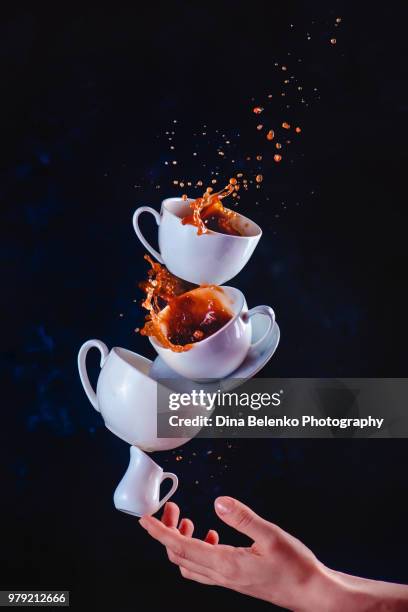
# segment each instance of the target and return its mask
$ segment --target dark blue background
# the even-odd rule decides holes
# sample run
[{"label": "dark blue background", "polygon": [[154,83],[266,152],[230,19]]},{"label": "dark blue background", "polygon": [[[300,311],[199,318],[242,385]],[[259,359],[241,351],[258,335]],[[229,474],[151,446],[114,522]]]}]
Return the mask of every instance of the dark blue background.
[{"label": "dark blue background", "polygon": [[[406,238],[405,199],[407,99],[403,84],[406,12],[388,4],[379,11],[370,4],[350,2],[275,2],[261,2],[151,3],[127,9],[119,6],[74,9],[69,6],[17,8],[3,14],[0,34],[2,130],[0,191],[2,224],[3,386],[1,442],[1,588],[71,588],[74,609],[84,609],[86,600],[108,610],[158,609],[166,605],[188,611],[197,600],[208,606],[243,604],[243,596],[184,582],[158,545],[148,539],[135,520],[114,510],[111,497],[128,461],[128,447],[105,429],[82,391],[76,369],[76,354],[82,342],[93,337],[155,357],[149,343],[132,331],[142,322],[137,283],[145,273],[142,248],[131,229],[131,214],[139,204],[159,206],[161,198],[178,194],[171,181],[182,176],[209,181],[209,169],[220,163],[221,180],[230,178],[232,167],[216,158],[217,131],[233,135],[238,166],[251,171],[244,156],[258,147],[252,105],[265,102],[268,91],[279,92],[282,79],[273,62],[285,63],[304,85],[305,105],[291,89],[289,110],[281,99],[263,115],[275,125],[285,118],[302,126],[302,137],[279,166],[263,160],[264,189],[242,196],[238,209],[262,225],[265,234],[249,264],[232,283],[244,291],[250,306],[267,302],[275,308],[282,333],[280,348],[262,376],[406,376]],[[369,577],[408,582],[406,513],[408,444],[403,440],[337,440],[193,441],[177,451],[157,454],[159,464],[179,474],[181,485],[174,498],[196,523],[199,536],[211,527],[220,528],[225,543],[241,541],[213,516],[212,502],[219,493],[236,496],[307,543],[324,562],[337,569]],[[172,129],[177,121],[177,169],[163,164],[171,158],[165,132]],[[190,153],[195,147],[209,166],[205,170]],[[265,603],[246,599],[250,610],[268,609]],[[207,124],[208,139],[193,137]],[[146,221],[143,225],[152,238],[155,228]],[[338,15],[343,21],[336,31],[333,24]],[[89,357],[96,375],[96,354]]]}]

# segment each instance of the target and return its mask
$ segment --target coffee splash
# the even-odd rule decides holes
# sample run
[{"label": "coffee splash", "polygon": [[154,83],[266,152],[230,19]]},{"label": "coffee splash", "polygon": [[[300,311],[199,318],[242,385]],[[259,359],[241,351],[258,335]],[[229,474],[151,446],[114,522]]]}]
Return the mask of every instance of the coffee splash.
[{"label": "coffee splash", "polygon": [[145,325],[140,331],[141,335],[150,336],[155,338],[164,346],[176,352],[183,352],[190,347],[173,345],[167,337],[162,328],[160,317],[160,313],[173,299],[189,290],[188,289],[193,286],[173,275],[162,265],[153,261],[149,255],[143,256],[149,263],[151,267],[148,271],[147,280],[139,282],[139,286],[146,295],[142,305],[148,312],[145,319]]},{"label": "coffee splash", "polygon": [[[233,211],[224,207],[222,203],[223,199],[232,194],[234,196],[239,189],[239,185],[236,178],[231,178],[228,184],[221,190],[215,193],[211,187],[208,187],[202,196],[191,202],[190,207],[193,212],[185,216],[182,220],[183,225],[192,225],[197,227],[197,235],[206,234],[209,230],[231,235],[239,236],[243,235],[234,224],[234,220],[238,214]],[[186,195],[183,199],[187,199]]]},{"label": "coffee splash", "polygon": [[172,274],[163,266],[145,255],[145,259],[149,262],[151,267],[148,271],[148,278],[139,284],[140,288],[147,294],[142,306],[148,311],[144,327],[139,331],[143,335],[153,337],[163,346],[175,352],[184,352],[190,350],[194,343],[201,341],[212,335],[222,327],[232,318],[233,314],[224,304],[222,300],[223,288],[216,286],[207,286],[197,287],[180,279]]}]

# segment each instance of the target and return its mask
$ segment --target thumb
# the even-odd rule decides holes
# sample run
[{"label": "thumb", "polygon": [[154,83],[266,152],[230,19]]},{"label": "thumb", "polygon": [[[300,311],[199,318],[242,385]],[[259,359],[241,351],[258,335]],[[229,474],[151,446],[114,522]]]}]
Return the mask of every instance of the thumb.
[{"label": "thumb", "polygon": [[265,537],[269,530],[270,523],[263,519],[248,507],[239,501],[230,497],[223,496],[217,498],[214,504],[216,512],[220,519],[230,526],[234,528],[238,531],[248,536],[255,541]]}]

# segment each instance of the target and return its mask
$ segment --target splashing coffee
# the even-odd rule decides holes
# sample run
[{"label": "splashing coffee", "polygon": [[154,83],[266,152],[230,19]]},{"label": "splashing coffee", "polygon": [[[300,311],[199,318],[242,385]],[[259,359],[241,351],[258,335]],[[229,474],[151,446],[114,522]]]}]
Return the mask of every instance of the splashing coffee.
[{"label": "splashing coffee", "polygon": [[243,235],[236,226],[234,222],[237,216],[235,212],[224,207],[221,200],[237,191],[239,187],[235,178],[231,178],[228,185],[218,192],[212,193],[212,188],[208,187],[203,195],[192,202],[190,206],[193,212],[187,215],[182,219],[182,223],[196,226],[198,235],[206,234],[209,230],[225,234],[239,236]]},{"label": "splashing coffee", "polygon": [[145,259],[150,262],[151,268],[148,272],[148,279],[139,284],[147,295],[142,305],[148,312],[144,327],[139,331],[143,335],[154,337],[163,346],[175,352],[182,352],[190,350],[194,343],[202,341],[220,330],[234,315],[225,304],[224,292],[222,288],[217,286],[209,286],[197,287],[174,276],[163,266],[153,261],[149,256],[145,255]]}]

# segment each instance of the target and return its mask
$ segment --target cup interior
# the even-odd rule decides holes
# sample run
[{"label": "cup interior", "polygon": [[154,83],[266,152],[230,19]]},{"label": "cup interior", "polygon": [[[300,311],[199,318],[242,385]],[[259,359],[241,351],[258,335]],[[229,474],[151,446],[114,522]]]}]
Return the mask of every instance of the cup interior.
[{"label": "cup interior", "polygon": [[[209,230],[212,234],[218,234],[224,236],[228,236],[229,238],[240,239],[251,237],[257,237],[262,234],[262,230],[255,222],[235,211],[233,211],[236,215],[234,219],[234,226],[244,235],[238,236],[226,234]],[[163,208],[173,215],[181,219],[191,213],[190,203],[194,201],[193,199],[184,200],[180,198],[169,198],[164,200],[162,204]]]},{"label": "cup interior", "polygon": [[116,347],[112,349],[118,357],[132,367],[136,369],[143,374],[148,377],[151,365],[151,361],[144,357],[133,352],[123,348]]},{"label": "cup interior", "polygon": [[181,219],[191,212],[190,204],[195,200],[191,199],[184,200],[180,198],[168,198],[163,201],[163,207],[169,212],[177,217]]},{"label": "cup interior", "polygon": [[[225,308],[232,312],[232,318],[226,322],[223,326],[214,333],[206,338],[194,344],[193,347],[197,344],[201,345],[209,341],[218,334],[222,332],[228,326],[232,324],[242,311],[244,304],[244,297],[242,293],[235,288],[226,286],[218,287],[208,287],[199,287],[187,293],[198,295],[212,291],[216,291],[216,296],[221,302]],[[167,306],[158,314],[165,318],[166,312],[169,307]],[[151,337],[150,340],[154,346],[161,346],[156,340],[155,338]],[[166,333],[166,328],[162,329]]]}]

